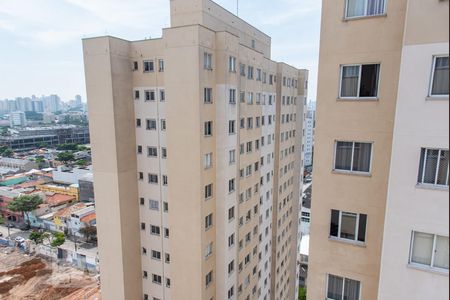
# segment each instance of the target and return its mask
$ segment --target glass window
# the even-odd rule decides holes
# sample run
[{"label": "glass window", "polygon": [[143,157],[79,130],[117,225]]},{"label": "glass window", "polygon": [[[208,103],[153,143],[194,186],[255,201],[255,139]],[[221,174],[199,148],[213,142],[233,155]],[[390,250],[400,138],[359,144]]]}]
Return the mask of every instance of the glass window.
[{"label": "glass window", "polygon": [[367,16],[381,15],[385,13],[385,0],[346,0],[346,16],[347,18]]},{"label": "glass window", "polygon": [[421,148],[421,154],[419,167],[418,182],[420,184],[426,184],[440,186],[448,186],[449,160],[449,151],[441,149],[431,149]]},{"label": "glass window", "polygon": [[341,141],[337,141],[336,146],[334,168],[336,170],[355,172],[362,172],[366,173],[370,172],[371,165],[372,145],[371,143],[349,142]]},{"label": "glass window", "polygon": [[413,232],[412,245],[410,261],[411,263],[423,265],[433,268],[437,268],[444,269],[448,270],[449,266],[449,239],[448,237],[431,234],[420,232]]},{"label": "glass window", "polygon": [[433,96],[449,95],[449,56],[443,56],[441,57],[434,57],[433,68],[432,81],[430,95]]},{"label": "glass window", "polygon": [[341,66],[341,79],[340,98],[373,98],[378,96],[378,92],[379,72],[380,64],[364,64],[366,65],[361,65]]},{"label": "glass window", "polygon": [[360,282],[358,281],[329,274],[328,276],[327,299],[340,300],[360,300]]},{"label": "glass window", "polygon": [[330,236],[337,238],[350,240],[354,241],[365,242],[366,236],[366,231],[367,215],[341,211],[336,210],[332,210],[331,213],[330,232]]}]

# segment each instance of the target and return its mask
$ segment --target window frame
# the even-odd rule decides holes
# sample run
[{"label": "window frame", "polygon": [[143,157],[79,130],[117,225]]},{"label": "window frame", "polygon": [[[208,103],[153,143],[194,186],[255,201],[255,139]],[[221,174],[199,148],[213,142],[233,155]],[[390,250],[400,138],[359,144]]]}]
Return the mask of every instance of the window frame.
[{"label": "window frame", "polygon": [[349,0],[345,0],[344,13],[344,20],[350,20],[357,19],[374,17],[378,17],[387,16],[387,2],[390,0],[384,0],[384,2],[383,13],[379,14],[369,15],[367,13],[368,4],[367,6],[369,0],[364,0],[364,14],[362,15],[348,17],[348,4]]},{"label": "window frame", "polygon": [[[361,245],[366,245],[367,241],[367,236],[368,218],[368,214],[361,213],[357,213],[340,210],[334,209],[331,210],[330,219],[330,228],[331,226],[331,221],[332,211],[334,210],[339,212],[338,226],[337,231],[338,229],[338,236],[332,236],[329,231],[329,239],[339,241],[347,242],[352,244]],[[356,215],[355,227],[354,234],[355,238],[353,240],[351,239],[341,237],[341,231],[342,217],[343,213],[352,214]],[[358,239],[359,235],[360,219],[361,214],[366,216],[366,220],[364,236],[364,241],[359,241]]]},{"label": "window frame", "polygon": [[449,54],[440,54],[438,55],[433,55],[432,58],[432,66],[431,70],[430,79],[428,90],[428,94],[427,96],[432,99],[443,98],[449,98],[449,94],[444,95],[438,95],[440,94],[434,95],[432,93],[433,83],[435,74],[435,70],[436,62],[437,58],[445,57],[449,57],[450,60]]},{"label": "window frame", "polygon": [[[155,63],[153,59],[149,59],[151,60],[143,60],[143,73],[151,73],[155,71]],[[150,70],[146,70],[145,67],[146,63],[148,63],[149,69]],[[149,67],[152,66],[152,68]]]},{"label": "window frame", "polygon": [[[380,84],[381,80],[381,62],[369,62],[365,63],[343,64],[340,65],[339,86],[338,99],[341,100],[373,100],[371,101],[379,100]],[[360,97],[361,80],[362,70],[362,66],[364,66],[365,65],[379,65],[378,70],[377,87],[376,96],[364,97]],[[342,83],[343,71],[344,67],[356,67],[354,66],[359,66],[358,83],[357,96],[353,97],[345,97],[341,96],[342,94]]]},{"label": "window frame", "polygon": [[[344,140],[335,140],[334,145],[334,152],[332,170],[333,172],[338,173],[350,174],[361,175],[371,176],[372,174],[373,161],[374,153],[374,142],[372,141],[366,141]],[[337,143],[340,142],[349,142],[353,143],[352,149],[351,162],[351,169],[353,169],[354,153],[355,143],[362,143],[371,144],[371,153],[369,167],[369,171],[367,172],[360,171],[346,170],[336,169],[336,163],[337,147]]]},{"label": "window frame", "polygon": [[362,281],[346,277],[327,273],[326,276],[326,290],[325,292],[326,296],[325,296],[327,300],[338,300],[340,299],[336,299],[328,298],[329,282],[329,275],[342,278],[343,282],[342,286],[341,299],[342,300],[344,299],[345,283],[345,279],[348,279],[354,281],[359,282],[359,291],[358,300],[360,300],[362,299],[361,294],[362,296],[363,285]]},{"label": "window frame", "polygon": [[[417,181],[417,186],[422,187],[427,187],[441,189],[449,189],[449,183],[450,163],[447,167],[447,174],[446,179],[447,185],[443,185],[437,184],[437,182],[439,171],[441,156],[441,152],[444,151],[449,151],[449,149],[433,148],[422,147],[421,146],[420,151],[425,150],[424,158],[423,159],[422,174],[417,174],[422,176],[421,177],[421,182]],[[438,157],[435,171],[435,175],[434,184],[426,183],[423,182],[425,176],[427,159],[429,150],[438,150]],[[421,164],[422,158],[420,152],[419,159],[419,165],[418,170],[420,171]]]},{"label": "window frame", "polygon": [[[428,233],[421,231],[412,230],[410,240],[410,247],[409,251],[408,264],[409,266],[417,268],[426,270],[439,272],[442,273],[449,274],[449,269],[442,268],[433,266],[434,264],[435,257],[436,253],[436,244],[437,236],[440,236],[445,237],[447,236],[437,234],[429,233]],[[430,265],[423,264],[417,263],[412,261],[412,257],[414,246],[414,236],[416,232],[426,234],[433,235],[433,245],[431,253],[431,260]]]}]

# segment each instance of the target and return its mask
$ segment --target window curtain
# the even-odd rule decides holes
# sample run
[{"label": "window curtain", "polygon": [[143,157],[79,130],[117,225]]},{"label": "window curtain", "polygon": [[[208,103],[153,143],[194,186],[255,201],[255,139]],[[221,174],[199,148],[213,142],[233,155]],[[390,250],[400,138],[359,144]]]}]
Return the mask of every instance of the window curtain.
[{"label": "window curtain", "polygon": [[445,269],[449,269],[449,238],[447,237],[441,236],[437,236],[436,239],[436,249],[434,261],[434,267],[444,268]]},{"label": "window curtain", "polygon": [[336,300],[340,300],[342,299],[343,279],[344,278],[332,275],[328,275],[328,287],[327,298],[330,299]]},{"label": "window curtain", "polygon": [[385,1],[386,0],[368,0],[367,7],[367,15],[379,15],[384,13]]},{"label": "window curtain", "polygon": [[346,300],[359,300],[360,290],[360,282],[358,281],[353,280],[345,278],[344,292],[344,296],[343,299]]},{"label": "window curtain", "polygon": [[353,163],[353,171],[368,172],[370,171],[371,149],[372,145],[369,143],[355,143]]},{"label": "window curtain", "polygon": [[347,0],[347,17],[350,17],[361,16],[365,15],[364,9],[365,7],[365,1],[367,0]]},{"label": "window curtain", "polygon": [[449,57],[437,57],[436,59],[433,79],[432,90],[432,95],[448,95],[449,93]]},{"label": "window curtain", "polygon": [[427,151],[427,155],[425,163],[425,171],[423,181],[423,183],[434,184],[435,184],[435,179],[437,166],[437,162],[439,153],[439,150],[429,149]]},{"label": "window curtain", "polygon": [[351,165],[352,151],[353,143],[351,142],[337,142],[336,149],[335,165],[335,169],[340,170],[351,170]]},{"label": "window curtain", "polygon": [[341,229],[340,237],[346,239],[355,240],[356,225],[357,215],[353,213],[342,212],[341,219]]},{"label": "window curtain", "polygon": [[412,251],[411,262],[422,264],[430,266],[431,264],[431,257],[432,253],[434,236],[432,234],[428,234],[419,232],[414,232],[413,249]]},{"label": "window curtain", "polygon": [[358,95],[358,88],[359,70],[360,66],[344,66],[342,69],[341,93],[341,97],[357,97]]}]

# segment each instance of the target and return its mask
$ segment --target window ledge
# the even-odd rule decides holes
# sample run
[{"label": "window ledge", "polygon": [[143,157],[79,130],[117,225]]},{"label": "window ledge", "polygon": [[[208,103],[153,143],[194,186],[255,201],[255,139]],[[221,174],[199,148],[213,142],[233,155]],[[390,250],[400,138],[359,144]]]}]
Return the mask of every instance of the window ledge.
[{"label": "window ledge", "polygon": [[340,238],[335,237],[331,236],[328,237],[329,241],[342,243],[356,246],[360,247],[365,248],[367,247],[365,242],[356,241]]},{"label": "window ledge", "polygon": [[387,15],[385,12],[384,14],[374,15],[367,15],[351,17],[343,17],[342,21],[345,22],[356,20],[366,19],[375,18],[387,17]]},{"label": "window ledge", "polygon": [[335,100],[342,102],[340,101],[360,102],[372,102],[379,101],[379,98],[377,97],[343,97],[339,97]]},{"label": "window ledge", "polygon": [[409,268],[427,272],[433,273],[441,275],[447,276],[449,275],[449,271],[444,269],[435,268],[428,266],[412,263],[407,264],[408,269]]},{"label": "window ledge", "polygon": [[431,190],[445,191],[449,191],[449,187],[447,186],[441,186],[429,184],[424,184],[418,183],[417,185],[416,183],[416,188],[420,189]]},{"label": "window ledge", "polygon": [[372,177],[372,174],[369,172],[357,172],[351,171],[339,170],[333,169],[332,172],[334,174],[350,175],[357,176],[368,177]]},{"label": "window ledge", "polygon": [[424,99],[427,101],[447,101],[449,100],[449,96],[447,95],[444,95],[440,96],[428,96]]}]

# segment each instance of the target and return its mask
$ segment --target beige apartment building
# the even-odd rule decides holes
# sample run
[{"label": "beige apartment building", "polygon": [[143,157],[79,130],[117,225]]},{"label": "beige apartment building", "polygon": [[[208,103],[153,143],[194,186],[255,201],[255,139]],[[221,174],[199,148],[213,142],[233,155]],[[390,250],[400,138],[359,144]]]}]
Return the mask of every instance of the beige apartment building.
[{"label": "beige apartment building", "polygon": [[308,299],[360,300],[425,299],[448,299],[449,234],[448,199],[448,137],[448,91],[449,87],[448,50],[449,2],[436,0],[340,0],[336,1],[323,1],[314,164],[314,181],[308,281]]},{"label": "beige apartment building", "polygon": [[132,42],[108,36],[83,40],[83,45],[93,158],[102,294],[105,299],[143,299],[147,300],[196,299],[294,299],[297,292],[297,266],[299,193],[301,189],[303,110],[306,102],[308,72],[271,60],[271,38],[210,0],[171,0],[171,27],[163,29],[162,38]]}]

